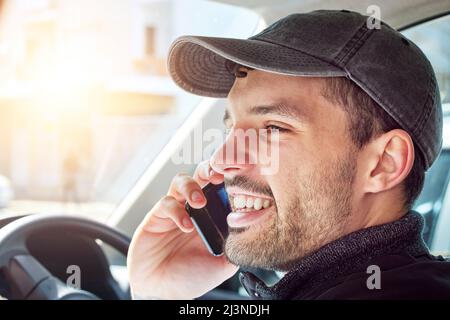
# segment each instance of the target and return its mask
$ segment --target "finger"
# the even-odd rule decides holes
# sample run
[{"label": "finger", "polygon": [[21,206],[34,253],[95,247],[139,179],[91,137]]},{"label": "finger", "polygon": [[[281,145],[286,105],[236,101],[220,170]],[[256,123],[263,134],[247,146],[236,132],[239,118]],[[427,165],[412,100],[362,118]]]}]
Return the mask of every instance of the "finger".
[{"label": "finger", "polygon": [[195,180],[199,183],[201,187],[203,187],[210,182],[209,180],[211,168],[209,164],[209,161],[202,161],[197,167],[194,173],[193,178]]},{"label": "finger", "polygon": [[172,196],[181,203],[188,202],[191,207],[198,209],[204,207],[206,204],[206,198],[204,195],[200,185],[191,177],[185,174],[177,174],[172,181],[171,185],[169,189],[168,195]]},{"label": "finger", "polygon": [[219,184],[223,182],[224,180],[224,175],[214,169],[214,167],[211,162],[212,161],[212,157],[209,161],[210,172],[209,173],[209,179],[211,183],[215,184]]},{"label": "finger", "polygon": [[173,228],[173,223],[184,232],[191,232],[194,227],[192,222],[188,214],[182,204],[180,204],[173,196],[166,196],[159,200],[158,202],[147,216],[146,216],[141,224],[142,229],[148,232],[166,232]]},{"label": "finger", "polygon": [[209,162],[209,160],[205,160],[199,164],[193,176],[194,179],[199,182],[200,186],[203,187],[207,184],[209,183],[218,184],[222,183],[224,179],[223,175],[213,170]]},{"label": "finger", "polygon": [[221,174],[217,172],[212,169],[211,168],[209,175],[209,181],[214,184],[216,185],[222,183],[224,180],[224,175]]}]

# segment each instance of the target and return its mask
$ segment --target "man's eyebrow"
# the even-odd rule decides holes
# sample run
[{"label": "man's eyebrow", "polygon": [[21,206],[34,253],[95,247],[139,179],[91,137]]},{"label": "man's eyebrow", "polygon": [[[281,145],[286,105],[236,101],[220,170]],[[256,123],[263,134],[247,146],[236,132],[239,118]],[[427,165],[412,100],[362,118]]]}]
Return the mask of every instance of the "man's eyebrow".
[{"label": "man's eyebrow", "polygon": [[257,106],[251,107],[248,113],[255,115],[263,115],[272,114],[293,119],[301,121],[307,120],[307,115],[300,108],[283,103],[276,103],[274,104]]}]

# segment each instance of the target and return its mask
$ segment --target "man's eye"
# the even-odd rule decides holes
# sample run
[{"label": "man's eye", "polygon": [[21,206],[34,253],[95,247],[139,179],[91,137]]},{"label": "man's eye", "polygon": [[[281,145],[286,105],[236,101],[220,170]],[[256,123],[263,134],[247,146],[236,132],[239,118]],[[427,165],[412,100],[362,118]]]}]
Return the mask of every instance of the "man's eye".
[{"label": "man's eye", "polygon": [[280,133],[284,132],[288,132],[289,130],[285,128],[270,124],[271,125],[266,125],[265,128],[266,129],[269,131],[279,131]]}]

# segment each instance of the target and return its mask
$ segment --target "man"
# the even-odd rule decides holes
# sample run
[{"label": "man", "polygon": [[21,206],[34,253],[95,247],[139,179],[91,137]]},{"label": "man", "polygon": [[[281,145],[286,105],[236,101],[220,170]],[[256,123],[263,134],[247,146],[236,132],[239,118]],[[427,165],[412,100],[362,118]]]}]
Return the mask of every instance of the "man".
[{"label": "man", "polygon": [[[423,218],[410,208],[423,187],[424,174],[439,154],[442,142],[442,114],[437,84],[431,65],[419,48],[383,22],[379,28],[370,28],[366,16],[344,11],[317,11],[305,14],[294,14],[280,20],[249,40],[200,37],[181,37],[172,46],[169,59],[169,70],[176,83],[190,92],[205,96],[228,98],[229,106],[224,119],[230,132],[225,143],[208,162],[199,165],[192,178],[182,173],[175,177],[166,196],[155,205],[135,232],[130,249],[128,260],[131,288],[135,298],[188,299],[199,297],[235,274],[240,266],[285,271],[286,275],[271,288],[250,273],[241,273],[240,280],[252,298],[271,299],[375,299],[450,298],[450,264],[442,258],[431,256],[422,239]],[[228,216],[229,234],[225,244],[225,256],[215,257],[208,253],[184,208],[185,200],[196,209],[207,204],[201,188],[208,183],[218,184],[224,181],[234,213]],[[261,164],[236,162],[234,158],[222,162],[224,151],[235,138],[238,129],[266,129],[278,132],[279,167],[276,174],[261,175]]]}]

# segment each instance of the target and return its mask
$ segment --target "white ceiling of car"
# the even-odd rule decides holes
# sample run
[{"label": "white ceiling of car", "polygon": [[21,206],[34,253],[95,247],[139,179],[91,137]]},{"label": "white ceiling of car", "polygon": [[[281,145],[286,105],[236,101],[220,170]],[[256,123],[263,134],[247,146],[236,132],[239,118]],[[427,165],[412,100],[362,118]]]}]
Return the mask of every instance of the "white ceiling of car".
[{"label": "white ceiling of car", "polygon": [[450,10],[450,0],[399,0],[395,1],[391,0],[311,0],[214,0],[213,1],[220,2],[251,9],[258,12],[268,24],[291,13],[300,12],[306,12],[321,9],[345,9],[367,14],[367,8],[371,5],[376,5],[380,7],[381,15],[381,19],[391,25],[392,27],[399,28],[415,22]]}]

